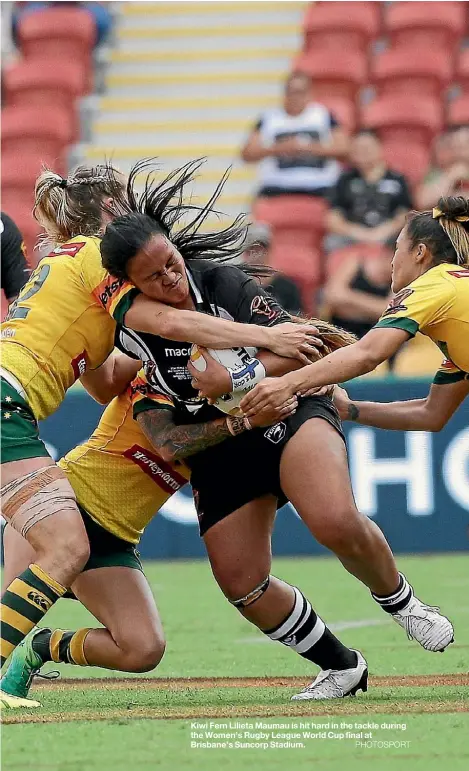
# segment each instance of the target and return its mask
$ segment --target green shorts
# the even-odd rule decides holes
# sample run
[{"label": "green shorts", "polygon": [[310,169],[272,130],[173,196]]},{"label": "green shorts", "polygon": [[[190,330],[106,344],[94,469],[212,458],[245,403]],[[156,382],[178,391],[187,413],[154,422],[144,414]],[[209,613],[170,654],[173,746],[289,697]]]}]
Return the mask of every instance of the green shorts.
[{"label": "green shorts", "polygon": [[[90,557],[83,571],[109,567],[125,567],[140,570],[143,574],[143,568],[135,545],[117,537],[96,523],[84,508],[79,506],[90,544]],[[78,599],[71,589],[65,593],[64,598],[74,600]]]},{"label": "green shorts", "polygon": [[105,567],[127,567],[137,569],[143,572],[142,565],[135,545],[120,538],[114,535],[94,521],[85,509],[79,506],[80,512],[82,516],[90,543],[90,557],[84,568],[85,571]]},{"label": "green shorts", "polygon": [[39,439],[38,424],[28,404],[8,382],[1,378],[1,459],[2,463],[38,457],[50,457],[43,442]]}]

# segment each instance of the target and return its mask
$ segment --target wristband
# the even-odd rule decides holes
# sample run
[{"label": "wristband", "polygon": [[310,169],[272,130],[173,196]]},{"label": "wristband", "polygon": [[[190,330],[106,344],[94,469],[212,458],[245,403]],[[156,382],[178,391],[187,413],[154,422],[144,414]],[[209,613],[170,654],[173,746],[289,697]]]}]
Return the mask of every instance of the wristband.
[{"label": "wristband", "polygon": [[255,358],[248,358],[243,364],[236,368],[228,368],[232,384],[232,392],[236,392],[252,390],[260,381],[266,377],[265,369],[261,361]]},{"label": "wristband", "polygon": [[247,428],[245,421],[247,419],[242,417],[228,416],[226,418],[226,424],[231,435],[236,436],[244,432]]}]

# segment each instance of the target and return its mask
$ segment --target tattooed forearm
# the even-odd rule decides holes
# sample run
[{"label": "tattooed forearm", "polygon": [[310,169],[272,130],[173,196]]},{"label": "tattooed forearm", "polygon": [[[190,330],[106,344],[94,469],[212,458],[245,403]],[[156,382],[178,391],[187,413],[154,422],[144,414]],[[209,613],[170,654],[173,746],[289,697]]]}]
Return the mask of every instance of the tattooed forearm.
[{"label": "tattooed forearm", "polygon": [[148,439],[158,451],[165,460],[171,461],[185,458],[223,441],[232,435],[228,427],[226,418],[220,418],[206,423],[179,425],[175,425],[170,411],[166,410],[155,409],[141,413],[137,416],[137,421]]}]

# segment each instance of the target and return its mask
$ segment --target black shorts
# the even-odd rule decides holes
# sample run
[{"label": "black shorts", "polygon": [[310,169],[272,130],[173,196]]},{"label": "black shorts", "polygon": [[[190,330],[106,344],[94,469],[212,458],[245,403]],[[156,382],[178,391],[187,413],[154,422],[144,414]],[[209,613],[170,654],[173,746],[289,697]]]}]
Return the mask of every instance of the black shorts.
[{"label": "black shorts", "polygon": [[192,470],[191,481],[199,522],[200,535],[203,536],[208,529],[242,506],[259,497],[269,493],[277,496],[279,508],[288,502],[280,486],[280,462],[283,449],[289,440],[307,420],[318,417],[325,420],[336,429],[345,441],[341,423],[338,413],[330,398],[325,397],[308,397],[300,400],[300,404],[295,414],[286,420],[268,428],[256,429],[242,434],[210,448],[188,459]]}]

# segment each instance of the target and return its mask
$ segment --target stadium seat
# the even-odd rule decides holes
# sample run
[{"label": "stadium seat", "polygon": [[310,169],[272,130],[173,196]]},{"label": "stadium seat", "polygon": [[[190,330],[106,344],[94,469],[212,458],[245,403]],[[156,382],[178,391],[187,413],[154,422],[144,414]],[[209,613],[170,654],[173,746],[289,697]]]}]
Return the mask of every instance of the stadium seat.
[{"label": "stadium seat", "polygon": [[77,139],[79,134],[79,124],[78,111],[75,102],[79,97],[85,93],[85,84],[86,74],[83,65],[79,63],[55,59],[27,59],[9,68],[4,74],[4,87],[6,95],[6,104],[11,105],[38,105],[44,110],[58,106],[70,112],[73,122],[73,139]]},{"label": "stadium seat", "polygon": [[49,104],[70,107],[71,102],[85,93],[85,74],[83,66],[79,63],[55,58],[26,59],[4,71],[4,88],[8,104],[40,104],[46,108]]},{"label": "stadium seat", "polygon": [[58,8],[49,8],[42,11],[25,15],[20,21],[18,27],[19,46],[25,58],[48,58],[61,59],[64,63],[72,61],[82,63],[86,71],[88,88],[91,86],[92,72],[92,51],[96,41],[96,29],[94,19],[87,10],[79,7],[75,4],[68,9],[64,3]]},{"label": "stadium seat", "polygon": [[418,98],[396,94],[398,95],[378,98],[362,109],[362,126],[377,130],[383,141],[418,143],[429,145],[435,134],[441,130],[443,124],[442,105],[439,100],[433,100],[427,97]]},{"label": "stadium seat", "polygon": [[316,294],[322,282],[322,263],[321,252],[311,244],[304,241],[304,232],[284,230],[284,231],[274,232],[267,259],[270,266],[295,281],[301,291],[302,305],[305,311],[312,316],[316,312]]},{"label": "stadium seat", "polygon": [[457,66],[457,69],[455,77],[456,82],[460,85],[465,94],[469,94],[469,48],[464,49],[466,50],[462,50],[459,59]]},{"label": "stadium seat", "polygon": [[305,73],[313,79],[313,96],[319,100],[323,97],[338,97],[352,101],[356,98],[359,89],[365,83],[367,76],[367,60],[366,55],[358,51],[348,50],[342,51],[339,57],[336,51],[314,51],[302,52],[295,61],[293,70]]},{"label": "stadium seat", "polygon": [[343,247],[335,250],[328,255],[325,267],[326,279],[330,278],[346,261],[352,258],[359,260],[366,260],[376,258],[380,253],[382,248],[380,244],[357,243],[350,246]]},{"label": "stadium seat", "polygon": [[446,50],[398,46],[385,51],[374,59],[371,68],[371,83],[377,87],[380,96],[386,96],[392,94],[414,94],[419,97],[426,96],[438,99],[451,80],[453,68],[450,58]]},{"label": "stadium seat", "polygon": [[385,26],[393,45],[427,47],[431,51],[439,48],[448,51],[454,50],[465,31],[465,2],[444,2],[396,2],[390,3],[385,19]]},{"label": "stadium seat", "polygon": [[303,195],[280,196],[260,198],[255,202],[253,210],[253,219],[257,222],[266,223],[274,230],[301,230],[311,233],[315,233],[318,240],[323,238],[328,204],[321,198]]},{"label": "stadium seat", "polygon": [[[26,205],[32,207],[34,200],[34,187],[36,179],[40,172],[42,164],[48,161],[46,158],[24,153],[6,154],[2,157],[1,178],[2,197],[3,205]],[[54,159],[50,158],[48,165],[52,163]]]},{"label": "stadium seat", "polygon": [[45,116],[38,106],[5,107],[2,112],[2,153],[7,154],[33,154],[43,159],[53,158],[55,163],[64,165],[62,156],[73,135],[72,117],[70,116],[69,111],[55,107]]},{"label": "stadium seat", "polygon": [[428,170],[430,162],[430,151],[427,143],[422,144],[414,141],[409,141],[391,140],[384,143],[383,149],[386,162],[390,168],[405,175],[411,186],[415,189],[420,183]]},{"label": "stadium seat", "polygon": [[319,51],[356,50],[365,52],[371,39],[377,36],[380,24],[380,13],[379,4],[374,2],[317,2],[309,4],[304,21],[305,43],[304,50]]},{"label": "stadium seat", "polygon": [[[322,94],[320,100],[331,112],[345,131],[352,133],[357,129],[357,107],[356,102],[349,99],[345,99],[340,97],[330,96]],[[313,83],[312,96],[314,102],[314,85]]]},{"label": "stadium seat", "polygon": [[448,125],[452,126],[469,125],[469,91],[463,94],[458,98],[450,102],[448,106],[448,115],[447,119]]}]

